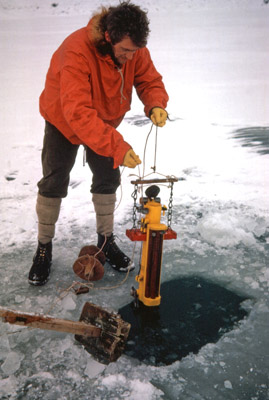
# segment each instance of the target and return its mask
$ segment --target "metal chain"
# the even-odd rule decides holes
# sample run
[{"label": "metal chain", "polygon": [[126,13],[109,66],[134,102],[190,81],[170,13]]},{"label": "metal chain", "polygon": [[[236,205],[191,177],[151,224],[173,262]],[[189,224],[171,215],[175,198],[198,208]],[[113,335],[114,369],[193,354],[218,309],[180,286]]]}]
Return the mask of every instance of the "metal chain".
[{"label": "metal chain", "polygon": [[167,216],[168,214],[168,229],[171,229],[172,217],[173,200],[173,186],[174,182],[171,182],[170,199],[169,197],[168,211]]},{"label": "metal chain", "polygon": [[137,196],[138,186],[139,185],[135,184],[135,188],[133,193],[131,194],[133,195],[131,195],[134,200],[133,211],[133,229],[136,229],[137,227]]}]

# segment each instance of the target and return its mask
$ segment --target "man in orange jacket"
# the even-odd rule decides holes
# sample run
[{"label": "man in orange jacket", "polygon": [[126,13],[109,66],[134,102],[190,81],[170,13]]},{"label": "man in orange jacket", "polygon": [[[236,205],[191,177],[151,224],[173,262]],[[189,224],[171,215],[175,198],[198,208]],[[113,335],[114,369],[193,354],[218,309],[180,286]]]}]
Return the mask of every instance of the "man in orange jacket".
[{"label": "man in orange jacket", "polygon": [[67,196],[70,172],[74,164],[79,145],[84,145],[86,150],[86,158],[93,175],[91,188],[92,198],[96,214],[96,223],[98,238],[98,247],[103,249],[108,261],[114,269],[125,272],[134,268],[129,257],[124,254],[116,244],[113,232],[114,212],[116,197],[116,191],[120,183],[119,165],[134,168],[141,163],[139,157],[116,129],[130,108],[133,86],[144,105],[145,112],[155,125],[162,127],[166,123],[167,115],[166,108],[168,97],[160,75],[155,68],[146,45],[149,32],[149,23],[146,13],[137,6],[129,2],[124,2],[115,7],[104,8],[89,21],[88,25],[67,37],[53,55],[46,78],[45,87],[40,97],[40,111],[45,120],[45,133],[42,154],[43,177],[38,183],[38,192],[36,208],[38,219],[38,246],[29,275],[29,283],[35,285],[44,285],[49,277],[52,258],[52,242],[55,232],[55,227],[60,211],[61,199]]}]

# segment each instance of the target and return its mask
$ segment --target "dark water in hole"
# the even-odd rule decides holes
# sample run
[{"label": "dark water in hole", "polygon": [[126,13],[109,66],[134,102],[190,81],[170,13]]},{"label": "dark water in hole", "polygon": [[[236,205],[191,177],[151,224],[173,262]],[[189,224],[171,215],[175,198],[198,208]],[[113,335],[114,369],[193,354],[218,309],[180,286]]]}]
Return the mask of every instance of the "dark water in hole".
[{"label": "dark water in hole", "polygon": [[159,307],[147,307],[140,303],[139,308],[135,308],[133,302],[121,308],[119,312],[123,319],[131,324],[131,329],[125,351],[126,354],[147,364],[156,366],[167,365],[191,353],[197,353],[201,347],[209,343],[216,343],[225,332],[232,330],[235,324],[246,316],[247,312],[239,304],[246,299],[218,285],[198,277],[188,277],[166,282],[161,285],[161,303]]}]

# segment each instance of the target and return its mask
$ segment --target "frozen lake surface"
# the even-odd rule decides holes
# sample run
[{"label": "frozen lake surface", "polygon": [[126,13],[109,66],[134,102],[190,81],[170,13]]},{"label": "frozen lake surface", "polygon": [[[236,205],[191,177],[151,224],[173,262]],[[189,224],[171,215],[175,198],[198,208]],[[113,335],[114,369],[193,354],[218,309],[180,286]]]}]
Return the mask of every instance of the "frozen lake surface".
[{"label": "frozen lake surface", "polygon": [[[46,313],[62,318],[78,320],[84,303],[89,301],[112,310],[120,310],[125,319],[131,321],[132,328],[125,352],[118,361],[107,366],[95,361],[71,335],[0,324],[0,399],[97,399],[264,400],[269,399],[268,378],[269,274],[268,265],[269,243],[269,153],[268,137],[269,127],[269,58],[269,5],[261,1],[244,0],[168,1],[164,9],[162,0],[138,2],[148,9],[151,22],[151,35],[149,46],[155,63],[162,74],[170,96],[169,111],[171,119],[164,128],[158,130],[157,172],[185,178],[174,185],[174,192],[172,228],[178,233],[178,239],[164,242],[162,277],[162,302],[159,310],[132,310],[130,290],[134,285],[139,262],[140,244],[135,247],[124,234],[132,225],[132,174],[141,175],[142,169],[133,171],[125,169],[122,173],[122,185],[117,194],[119,204],[115,216],[115,232],[124,251],[133,256],[137,266],[126,281],[106,264],[105,275],[88,294],[78,296],[67,290],[75,279],[72,267],[82,245],[96,242],[94,212],[89,191],[91,177],[88,168],[82,166],[82,150],[78,155],[71,178],[68,196],[63,202],[54,244],[51,280],[42,288],[31,287],[26,280],[36,246],[36,183],[41,177],[40,159],[43,133],[43,122],[38,113],[38,98],[42,89],[51,54],[68,34],[86,24],[90,15],[99,7],[100,1],[58,2],[57,7],[48,1],[28,0],[23,2],[0,0],[1,65],[0,72],[2,99],[0,103],[1,126],[0,191],[1,218],[0,231],[0,291],[1,305],[26,312]],[[143,115],[143,107],[134,96],[133,107],[118,130],[142,157],[150,126]],[[154,161],[155,133],[153,129],[146,150],[145,171],[150,174]],[[162,186],[160,196],[164,204],[168,204],[169,190]]]}]

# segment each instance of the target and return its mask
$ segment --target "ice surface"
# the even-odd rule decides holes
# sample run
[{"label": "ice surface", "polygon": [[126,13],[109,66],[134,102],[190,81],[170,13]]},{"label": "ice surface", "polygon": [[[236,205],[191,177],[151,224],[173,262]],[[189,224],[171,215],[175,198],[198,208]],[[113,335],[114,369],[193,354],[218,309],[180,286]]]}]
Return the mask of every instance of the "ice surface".
[{"label": "ice surface", "polygon": [[[269,160],[268,156],[269,6],[265,1],[241,0],[208,0],[202,2],[198,0],[163,1],[138,0],[137,3],[148,9],[151,22],[150,51],[157,67],[163,75],[170,97],[169,107],[170,121],[158,133],[157,172],[186,178],[174,186],[173,228],[178,232],[178,239],[164,244],[162,282],[168,282],[194,278],[206,280],[247,299],[241,304],[248,316],[235,323],[233,329],[222,332],[218,341],[205,343],[196,354],[190,353],[180,360],[161,366],[149,365],[125,353],[116,363],[105,366],[96,362],[71,336],[61,333],[27,329],[0,323],[0,396],[2,400],[24,398],[35,399],[137,399],[264,400],[269,398],[268,381],[269,271],[268,267],[269,221],[268,204]],[[47,285],[41,288],[30,287],[26,281],[36,244],[36,219],[35,210],[36,184],[41,175],[40,161],[44,124],[38,113],[38,97],[42,89],[51,54],[68,34],[86,24],[90,15],[100,6],[100,1],[68,0],[55,2],[55,7],[49,0],[0,0],[1,98],[0,106],[1,124],[0,193],[1,305],[27,312],[49,312],[57,317],[78,320],[85,301],[91,301],[101,306],[117,310],[130,304],[130,289],[135,283],[135,270],[122,285],[123,278],[107,267],[104,277],[89,294],[78,297],[71,293],[59,302],[59,297],[74,281],[72,266],[83,244],[95,243],[95,218],[90,196],[90,174],[87,167],[83,168],[81,149],[71,176],[69,195],[63,202],[54,244],[52,275]],[[126,169],[122,173],[122,190],[117,193],[119,204],[115,217],[115,227],[123,250],[131,255],[134,248],[123,232],[132,226],[131,174],[140,174]],[[132,110],[118,129],[141,157],[149,130],[140,101],[134,96]],[[154,131],[146,149],[146,174],[154,162]],[[202,301],[195,300],[192,304],[194,317],[203,311]],[[168,205],[169,189],[161,187],[161,199]],[[135,247],[135,262],[139,261],[140,246]],[[103,286],[116,288],[104,291]]]}]

